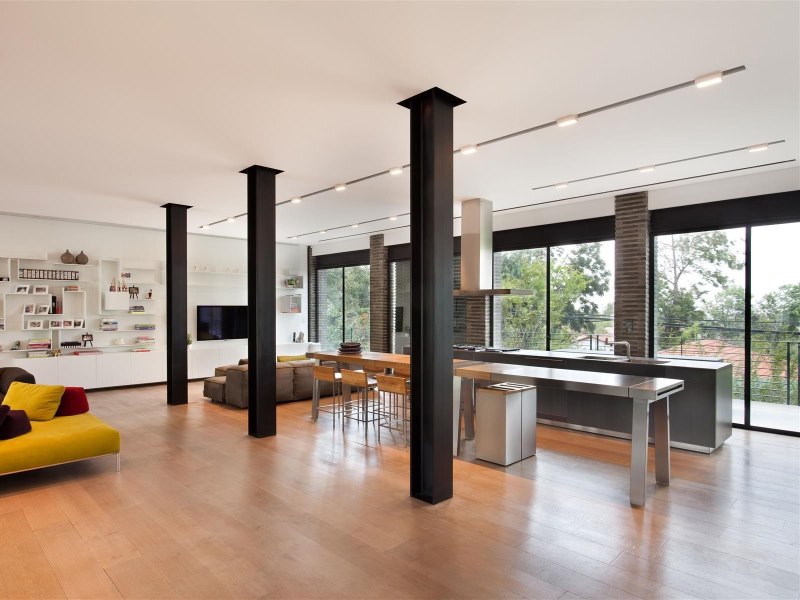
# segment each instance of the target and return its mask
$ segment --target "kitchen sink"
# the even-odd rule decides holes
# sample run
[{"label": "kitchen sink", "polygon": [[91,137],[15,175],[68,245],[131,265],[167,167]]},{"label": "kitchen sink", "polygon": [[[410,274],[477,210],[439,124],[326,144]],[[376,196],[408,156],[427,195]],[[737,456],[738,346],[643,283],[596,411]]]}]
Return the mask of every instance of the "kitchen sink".
[{"label": "kitchen sink", "polygon": [[629,361],[625,356],[607,355],[582,355],[582,356],[577,357],[583,359],[604,361],[623,362],[629,362],[635,364],[648,364],[657,365],[666,364],[670,362],[669,360],[665,360],[640,357],[632,357]]},{"label": "kitchen sink", "polygon": [[650,364],[657,365],[666,364],[670,362],[669,360],[665,360],[649,358],[636,357],[632,357],[630,361],[631,363],[640,364]]},{"label": "kitchen sink", "polygon": [[607,361],[626,361],[625,357],[620,356],[604,355],[582,355],[577,358],[585,359]]}]

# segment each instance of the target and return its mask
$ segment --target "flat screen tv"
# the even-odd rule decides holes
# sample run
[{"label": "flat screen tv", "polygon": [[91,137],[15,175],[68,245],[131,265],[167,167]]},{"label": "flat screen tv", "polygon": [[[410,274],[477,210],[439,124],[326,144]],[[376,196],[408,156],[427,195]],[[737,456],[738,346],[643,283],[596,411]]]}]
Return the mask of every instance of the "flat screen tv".
[{"label": "flat screen tv", "polygon": [[218,340],[246,339],[248,335],[248,306],[218,306],[204,305],[197,307],[197,341]]}]

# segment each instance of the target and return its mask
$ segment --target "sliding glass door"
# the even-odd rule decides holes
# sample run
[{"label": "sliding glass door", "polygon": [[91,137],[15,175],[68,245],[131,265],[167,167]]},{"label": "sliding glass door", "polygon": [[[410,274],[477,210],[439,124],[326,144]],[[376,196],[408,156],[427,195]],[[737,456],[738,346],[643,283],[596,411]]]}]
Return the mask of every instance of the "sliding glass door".
[{"label": "sliding glass door", "polygon": [[751,329],[750,362],[750,425],[764,428],[800,432],[800,383],[798,371],[798,362],[800,346],[800,263],[794,250],[800,237],[800,223],[751,227]]},{"label": "sliding glass door", "polygon": [[369,295],[369,265],[359,265],[350,267],[326,269],[319,270],[317,274],[318,299],[319,339],[324,348],[334,348],[344,341],[356,341],[369,348],[369,326],[370,318]]}]

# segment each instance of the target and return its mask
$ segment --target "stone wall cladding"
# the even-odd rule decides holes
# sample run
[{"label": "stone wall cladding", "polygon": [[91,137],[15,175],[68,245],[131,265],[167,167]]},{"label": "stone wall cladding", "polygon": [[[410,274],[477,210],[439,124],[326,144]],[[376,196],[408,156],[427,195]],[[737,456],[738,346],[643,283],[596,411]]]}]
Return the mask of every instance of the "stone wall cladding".
[{"label": "stone wall cladding", "polygon": [[377,352],[389,352],[389,308],[388,285],[389,281],[388,270],[388,252],[384,244],[384,238],[383,234],[370,235],[370,350]]},{"label": "stone wall cladding", "polygon": [[317,283],[316,257],[313,256],[312,246],[308,246],[307,251],[308,306],[308,342],[319,342],[319,333],[317,325],[318,304]]},{"label": "stone wall cladding", "polygon": [[[615,301],[614,336],[616,341],[628,341],[631,345],[631,356],[647,356],[648,351],[649,327],[649,264],[650,217],[647,191],[615,196]],[[616,354],[625,354],[624,348],[616,347]]]}]

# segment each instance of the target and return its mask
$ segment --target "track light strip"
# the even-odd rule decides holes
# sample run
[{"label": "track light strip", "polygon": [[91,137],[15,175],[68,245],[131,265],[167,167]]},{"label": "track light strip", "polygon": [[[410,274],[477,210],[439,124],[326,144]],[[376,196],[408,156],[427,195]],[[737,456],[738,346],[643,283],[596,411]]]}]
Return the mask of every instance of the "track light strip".
[{"label": "track light strip", "polygon": [[[493,210],[493,213],[498,213],[545,205],[594,196],[620,192],[647,187],[713,176],[759,168],[772,166],[796,162],[797,159],[786,160],[715,172],[645,184],[638,186],[608,190],[591,194],[587,194],[528,204]],[[375,230],[320,240],[321,243],[349,238],[369,235],[389,231],[409,228],[410,224],[394,227]],[[454,217],[454,222],[462,217]]]},{"label": "track light strip", "polygon": [[[648,166],[653,168],[672,165],[710,157],[725,155],[727,154],[750,150],[754,146],[746,146],[737,148],[684,158],[658,163],[654,163]],[[565,183],[577,183],[623,174],[639,172],[642,167],[637,167],[628,169],[571,180],[566,181]],[[530,189],[534,191],[556,187],[562,184],[551,184],[532,188]],[[766,146],[776,145],[785,142],[785,140],[779,140],[768,142]]]},{"label": "track light strip", "polygon": [[[679,90],[696,84],[696,79],[688,81],[626,99],[610,104],[575,114],[576,120],[605,111],[648,99],[667,93]],[[478,148],[509,139],[551,127],[558,126],[560,120],[566,117],[555,120],[471,145]],[[343,183],[348,186],[378,177],[391,174],[391,168]],[[303,199],[336,190],[335,185],[301,195],[292,197]],[[721,71],[722,77],[746,70],[744,64],[736,67]],[[225,222],[227,218],[201,226],[203,228]],[[276,207],[292,203],[292,198],[275,204]],[[461,153],[461,148],[453,149],[453,154]],[[403,169],[409,168],[411,164],[404,164]],[[244,213],[236,217],[247,215]]]}]

